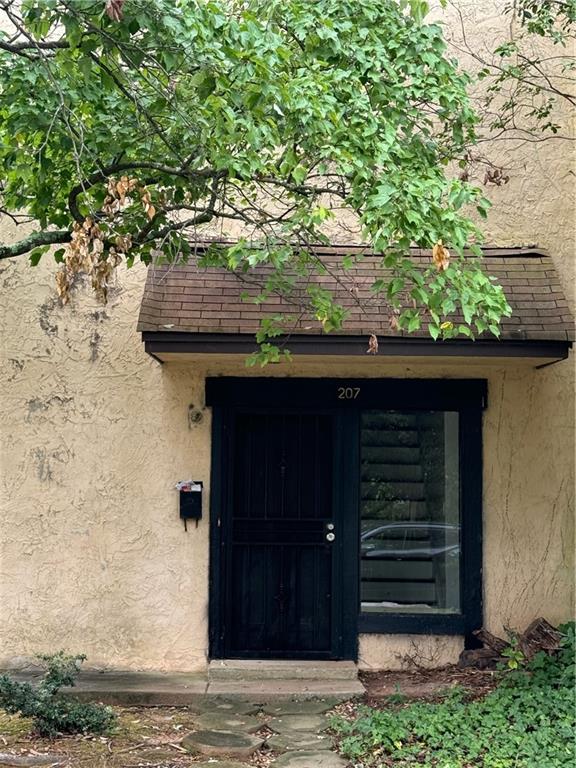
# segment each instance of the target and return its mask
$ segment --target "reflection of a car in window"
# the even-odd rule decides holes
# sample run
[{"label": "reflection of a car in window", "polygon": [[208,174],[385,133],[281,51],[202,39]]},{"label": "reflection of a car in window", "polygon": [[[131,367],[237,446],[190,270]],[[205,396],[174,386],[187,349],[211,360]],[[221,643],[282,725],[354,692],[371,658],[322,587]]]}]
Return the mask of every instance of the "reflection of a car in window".
[{"label": "reflection of a car in window", "polygon": [[361,557],[373,559],[395,559],[399,560],[415,558],[458,557],[460,550],[460,527],[456,525],[438,523],[416,522],[389,523],[368,529],[361,534]]}]

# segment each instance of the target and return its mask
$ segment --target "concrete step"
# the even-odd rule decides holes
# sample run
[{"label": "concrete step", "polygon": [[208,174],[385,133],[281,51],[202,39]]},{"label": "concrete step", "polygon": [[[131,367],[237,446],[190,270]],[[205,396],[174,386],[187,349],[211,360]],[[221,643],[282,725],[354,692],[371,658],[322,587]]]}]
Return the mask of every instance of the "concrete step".
[{"label": "concrete step", "polygon": [[416,464],[395,464],[380,462],[363,462],[361,468],[361,479],[365,482],[392,482],[396,481],[405,482],[418,482],[423,480],[423,469],[420,463]]},{"label": "concrete step", "polygon": [[426,499],[426,492],[424,482],[418,481],[411,482],[411,481],[376,481],[372,482],[361,482],[361,501],[394,500],[407,500],[420,501],[424,502]]},{"label": "concrete step", "polygon": [[301,700],[323,698],[335,699],[342,701],[364,695],[365,690],[359,678],[345,680],[293,679],[272,679],[256,681],[214,681],[209,684],[208,691],[208,696],[221,697],[227,699],[232,699],[236,698],[261,702],[268,702],[297,699]]},{"label": "concrete step", "polygon": [[260,682],[270,680],[279,680],[292,681],[297,680],[320,681],[348,681],[357,679],[357,665],[351,661],[308,661],[286,660],[232,660],[214,660],[210,662],[208,669],[208,678],[210,682]]},{"label": "concrete step", "polygon": [[[293,700],[324,699],[341,701],[363,695],[365,690],[358,678],[348,679],[290,679],[240,680],[208,682],[205,672],[191,673],[155,673],[83,670],[77,679],[75,687],[62,689],[64,696],[84,701],[98,701],[106,704],[122,706],[181,707],[186,706],[197,712],[211,711],[221,705],[223,701],[235,703],[241,708],[248,702],[258,703],[257,710],[264,704]],[[42,676],[40,672],[26,672],[1,669],[16,680],[37,685]]]},{"label": "concrete step", "polygon": [[370,462],[380,462],[384,461],[389,463],[402,464],[419,465],[421,460],[419,447],[390,446],[383,449],[376,446],[362,446],[362,453],[363,461]]},{"label": "concrete step", "polygon": [[414,429],[394,430],[381,430],[363,429],[361,438],[363,450],[366,447],[377,447],[381,449],[389,447],[419,447],[419,435],[418,430]]}]

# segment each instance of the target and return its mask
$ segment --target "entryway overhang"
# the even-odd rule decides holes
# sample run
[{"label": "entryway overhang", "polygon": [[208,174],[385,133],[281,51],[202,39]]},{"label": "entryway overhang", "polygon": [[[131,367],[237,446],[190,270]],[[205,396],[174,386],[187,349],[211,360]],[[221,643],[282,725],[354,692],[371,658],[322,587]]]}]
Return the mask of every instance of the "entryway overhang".
[{"label": "entryway overhang", "polygon": [[[567,359],[574,338],[574,322],[552,258],[538,248],[484,248],[482,268],[502,285],[513,311],[511,317],[502,319],[500,339],[484,334],[474,340],[463,338],[435,342],[424,328],[409,336],[395,329],[388,300],[372,291],[371,286],[377,276],[383,276],[382,257],[357,244],[331,247],[319,246],[313,249],[323,263],[330,266],[329,273],[313,278],[321,287],[330,289],[347,314],[344,333],[319,333],[319,323],[301,312],[291,325],[290,336],[275,339],[276,345],[285,346],[303,364],[319,357],[324,365],[350,358],[366,369],[377,361],[392,363],[445,363],[525,365],[539,368]],[[241,361],[257,349],[255,335],[263,318],[280,314],[289,316],[295,307],[282,296],[269,296],[264,302],[259,299],[267,272],[246,274],[199,266],[199,261],[209,244],[200,243],[195,246],[195,256],[186,264],[149,267],[138,324],[146,352],[162,362],[211,362],[224,357],[228,362]],[[430,253],[413,248],[410,257],[424,269],[430,264]],[[367,355],[370,334],[378,337],[378,355]],[[353,266],[344,270],[341,263],[344,256],[353,256]]]},{"label": "entryway overhang", "polygon": [[[572,346],[572,341],[553,340],[452,340],[443,342],[416,338],[379,338],[378,360],[394,362],[446,363],[462,359],[470,363],[497,362],[502,363],[508,361],[538,367],[551,364],[566,359]],[[245,358],[257,350],[254,334],[211,334],[176,332],[142,332],[142,338],[146,352],[163,363],[176,362],[211,360],[219,356]],[[367,357],[367,336],[294,335],[289,337],[277,339],[276,343],[289,349],[293,355],[302,361],[319,356],[326,362],[336,362],[345,357],[351,357],[368,366],[374,362],[372,356]]]}]

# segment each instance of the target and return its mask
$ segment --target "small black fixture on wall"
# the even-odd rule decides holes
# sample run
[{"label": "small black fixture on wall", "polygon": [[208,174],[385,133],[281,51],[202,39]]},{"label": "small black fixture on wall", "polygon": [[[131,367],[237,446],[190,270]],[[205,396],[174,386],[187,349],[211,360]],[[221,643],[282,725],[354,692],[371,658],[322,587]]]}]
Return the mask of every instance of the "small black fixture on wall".
[{"label": "small black fixture on wall", "polygon": [[185,531],[187,531],[187,524],[188,520],[195,520],[197,528],[199,520],[202,518],[202,497],[203,481],[185,480],[187,481],[180,481],[176,484],[176,488],[179,492],[179,507],[180,517],[183,521]]}]

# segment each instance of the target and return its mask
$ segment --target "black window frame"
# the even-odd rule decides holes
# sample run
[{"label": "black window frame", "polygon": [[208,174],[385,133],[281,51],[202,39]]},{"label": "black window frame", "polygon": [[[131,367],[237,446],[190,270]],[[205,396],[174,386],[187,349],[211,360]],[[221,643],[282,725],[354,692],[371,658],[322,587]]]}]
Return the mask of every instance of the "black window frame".
[{"label": "black window frame", "polygon": [[[451,411],[459,413],[459,453],[461,550],[460,567],[460,612],[451,614],[429,612],[421,613],[396,613],[389,611],[382,613],[359,613],[358,626],[359,633],[465,635],[469,645],[474,643],[472,632],[482,626],[483,615],[482,592],[482,409],[485,398],[475,407],[468,403],[460,404],[456,399],[450,407],[440,408],[428,407],[427,403],[420,408],[412,408],[408,410],[436,411]],[[402,411],[402,407],[381,410]]]},{"label": "black window frame", "polygon": [[[357,618],[348,611],[344,632],[351,637],[356,634],[415,634],[464,636],[467,648],[477,644],[472,632],[483,624],[482,549],[482,423],[483,411],[487,406],[487,383],[485,379],[302,378],[280,377],[216,377],[206,379],[206,405],[211,406],[219,406],[271,408],[290,407],[317,409],[333,408],[340,414],[340,428],[346,437],[340,444],[347,447],[339,458],[342,468],[341,496],[347,504],[357,509],[356,519],[348,521],[346,536],[355,536],[358,546],[357,564],[348,569],[347,580],[356,583]],[[461,599],[460,614],[411,613],[360,613],[360,473],[359,468],[360,436],[360,411],[371,409],[389,410],[454,411],[459,413],[460,512],[461,530],[460,591]],[[218,507],[218,488],[213,486],[212,505]],[[211,562],[213,568],[218,548],[213,544]]]}]

